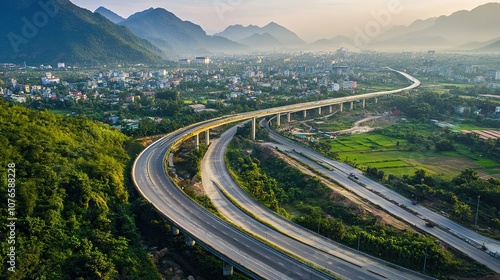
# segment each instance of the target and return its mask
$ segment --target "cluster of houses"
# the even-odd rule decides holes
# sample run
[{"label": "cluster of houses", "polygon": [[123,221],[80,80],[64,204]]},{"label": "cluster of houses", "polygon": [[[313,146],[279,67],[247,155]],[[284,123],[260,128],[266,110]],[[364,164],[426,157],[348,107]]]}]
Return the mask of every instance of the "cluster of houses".
[{"label": "cluster of houses", "polygon": [[469,84],[484,84],[491,88],[496,89],[500,88],[500,70],[494,70],[486,69],[477,65],[462,65],[454,67],[447,65],[441,65],[432,61],[425,61],[423,67],[421,71],[427,74],[431,74],[436,76],[441,77],[448,81]]},{"label": "cluster of houses", "polygon": [[[295,59],[272,60],[261,56],[257,62],[249,63],[249,58],[227,58],[216,60],[204,57],[197,58],[194,63],[183,60],[179,60],[179,69],[167,70],[163,69],[149,70],[119,68],[115,70],[106,70],[98,71],[75,83],[69,83],[58,77],[67,71],[78,71],[67,67],[60,62],[55,70],[48,65],[38,68],[33,73],[40,75],[29,82],[19,83],[14,76],[0,82],[0,93],[4,98],[17,103],[24,103],[30,100],[48,100],[56,102],[72,101],[84,103],[99,99],[102,104],[116,109],[128,107],[137,103],[148,104],[154,107],[156,92],[169,89],[177,89],[182,93],[197,93],[209,88],[217,88],[217,94],[208,96],[207,102],[227,101],[243,98],[265,102],[270,99],[280,98],[287,99],[294,95],[300,97],[319,94],[324,90],[334,92],[343,90],[353,94],[360,84],[393,84],[399,82],[387,73],[381,73],[379,67],[367,68],[356,72],[347,60],[332,61],[321,57],[306,57],[307,58]],[[429,73],[436,72],[456,81],[456,75],[461,75],[473,81],[500,82],[500,71],[483,71],[480,67],[472,65],[464,66],[461,74],[449,67],[445,69],[428,60],[420,70]],[[203,104],[194,104],[190,106],[195,114],[210,111]],[[137,127],[137,120],[128,120],[128,127]],[[457,108],[457,113],[464,113],[469,108]],[[19,72],[11,71],[12,75],[22,75],[23,71]],[[5,68],[16,67],[5,64]],[[152,102],[140,102],[145,100]]]}]

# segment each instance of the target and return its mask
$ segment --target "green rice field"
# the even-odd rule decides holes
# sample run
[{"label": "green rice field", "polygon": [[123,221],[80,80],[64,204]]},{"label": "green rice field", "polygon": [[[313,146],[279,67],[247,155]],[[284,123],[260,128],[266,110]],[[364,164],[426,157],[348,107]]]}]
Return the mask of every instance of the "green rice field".
[{"label": "green rice field", "polygon": [[483,177],[495,177],[500,178],[500,164],[492,160],[485,158],[481,155],[473,154],[463,146],[457,146],[457,150],[453,152],[439,153],[432,148],[428,151],[411,151],[411,146],[406,139],[400,139],[378,134],[371,133],[369,134],[360,134],[340,137],[334,140],[330,140],[331,147],[331,151],[339,153],[339,159],[358,163],[361,169],[368,167],[375,167],[383,171],[387,174],[392,174],[397,176],[412,175],[421,168],[431,175],[439,176],[445,179],[450,179],[458,175],[463,170],[467,168],[471,168],[475,170]]}]

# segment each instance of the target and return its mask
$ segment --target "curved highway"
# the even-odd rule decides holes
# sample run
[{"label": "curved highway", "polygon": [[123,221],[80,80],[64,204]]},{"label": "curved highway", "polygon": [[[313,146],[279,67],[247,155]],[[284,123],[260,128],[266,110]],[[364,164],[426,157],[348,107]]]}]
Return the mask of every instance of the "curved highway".
[{"label": "curved highway", "polygon": [[164,165],[164,157],[168,150],[183,132],[176,132],[154,143],[141,153],[134,164],[133,171],[134,182],[138,187],[141,194],[161,213],[173,224],[186,234],[214,253],[219,253],[219,256],[244,272],[255,278],[274,279],[332,279],[332,277],[309,267],[268,246],[244,233],[218,218],[198,205],[182,192],[171,180],[167,175]]},{"label": "curved highway", "polygon": [[[299,258],[304,259],[316,265],[349,279],[426,279],[423,275],[404,269],[400,270],[388,266],[383,262],[368,257],[355,251],[312,232],[278,215],[255,200],[236,184],[227,170],[225,163],[224,156],[229,143],[236,132],[237,125],[223,133],[219,139],[212,142],[202,162],[201,168],[204,188],[214,204],[223,215],[240,227],[272,243],[289,252],[296,254]],[[238,205],[254,215],[262,222],[271,226],[271,229],[244,213],[224,196],[229,195]],[[224,194],[220,193],[220,189],[224,190]]]},{"label": "curved highway", "polygon": [[[381,207],[394,216],[398,217],[421,230],[429,233],[481,263],[497,273],[500,273],[500,260],[494,258],[477,248],[483,245],[495,253],[500,247],[500,242],[496,240],[486,237],[472,230],[462,226],[428,209],[421,205],[413,205],[409,199],[391,190],[379,183],[367,177],[360,171],[355,168],[343,163],[335,161],[313,150],[300,145],[293,141],[278,134],[269,129],[271,139],[283,145],[288,149],[293,149],[288,155],[308,165],[321,173],[337,182],[359,196]],[[427,227],[424,219],[429,219],[439,226],[433,228]],[[348,178],[349,173],[354,173],[358,178],[357,182]],[[328,168],[323,165],[325,164],[334,169]],[[410,209],[412,212],[405,210],[404,208]]]},{"label": "curved highway", "polygon": [[328,279],[332,277],[303,264],[251,237],[213,215],[199,206],[182,192],[167,175],[165,168],[165,159],[173,148],[177,147],[180,143],[208,129],[226,124],[253,118],[289,112],[293,112],[312,109],[325,106],[397,93],[413,89],[420,85],[420,81],[403,72],[395,71],[411,81],[412,85],[401,89],[326,100],[292,105],[233,115],[199,123],[183,128],[171,133],[157,141],[144,150],[135,160],[132,170],[133,181],[141,195],[146,199],[163,215],[174,225],[184,233],[221,258],[254,278],[277,279]]}]

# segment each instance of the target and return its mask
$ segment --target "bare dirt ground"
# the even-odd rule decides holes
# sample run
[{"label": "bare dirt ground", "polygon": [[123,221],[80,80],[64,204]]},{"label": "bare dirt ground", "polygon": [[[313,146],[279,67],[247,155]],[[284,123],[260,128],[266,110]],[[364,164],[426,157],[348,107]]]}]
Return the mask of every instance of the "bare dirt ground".
[{"label": "bare dirt ground", "polygon": [[205,195],[206,193],[202,183],[198,178],[197,175],[193,177],[189,185],[191,185],[190,186],[197,196],[201,195]]},{"label": "bare dirt ground", "polygon": [[392,115],[379,115],[377,116],[370,116],[362,119],[355,122],[353,127],[349,129],[339,131],[335,131],[327,132],[329,134],[358,134],[370,132],[381,127],[393,124],[399,121],[400,117]]},{"label": "bare dirt ground", "polygon": [[354,127],[353,127],[349,129],[338,131],[335,133],[346,134],[353,134],[366,133],[374,130],[377,127],[367,126],[363,126],[360,124],[367,122],[375,120],[384,117],[382,116],[372,116],[360,120],[355,122]]},{"label": "bare dirt ground", "polygon": [[162,137],[164,135],[159,135],[155,136],[152,136],[140,138],[136,139],[145,147],[146,147],[150,145],[154,142]]}]

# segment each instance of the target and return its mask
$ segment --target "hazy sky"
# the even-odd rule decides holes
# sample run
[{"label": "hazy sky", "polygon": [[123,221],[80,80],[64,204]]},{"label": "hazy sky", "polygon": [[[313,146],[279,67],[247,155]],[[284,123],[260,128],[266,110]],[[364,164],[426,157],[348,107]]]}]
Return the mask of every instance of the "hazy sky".
[{"label": "hazy sky", "polygon": [[74,4],[93,11],[101,5],[126,18],[133,13],[153,7],[160,7],[172,12],[182,19],[191,21],[199,25],[208,33],[219,32],[229,25],[237,24],[247,25],[252,24],[262,26],[272,21],[282,25],[293,31],[308,42],[323,38],[329,38],[339,35],[353,36],[357,29],[364,29],[373,25],[373,21],[379,18],[379,27],[384,29],[394,25],[407,25],[418,19],[424,19],[435,16],[448,15],[459,10],[470,10],[478,6],[493,1],[473,0],[333,0],[188,0],[71,0]]}]

